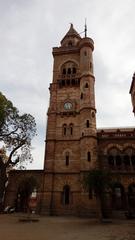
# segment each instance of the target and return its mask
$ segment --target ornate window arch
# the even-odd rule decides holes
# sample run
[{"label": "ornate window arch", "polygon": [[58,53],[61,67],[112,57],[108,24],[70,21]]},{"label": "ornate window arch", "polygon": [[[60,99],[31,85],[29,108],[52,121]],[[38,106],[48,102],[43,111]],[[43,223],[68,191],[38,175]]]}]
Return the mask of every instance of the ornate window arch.
[{"label": "ornate window arch", "polygon": [[78,71],[78,64],[75,62],[70,60],[66,62],[61,65],[60,70],[62,74],[68,74],[66,75],[76,74]]},{"label": "ornate window arch", "polygon": [[120,168],[122,164],[122,154],[120,150],[118,149],[120,148],[115,147],[111,147],[113,148],[108,149],[107,154],[107,158],[108,166],[112,168],[115,166],[116,168]]}]

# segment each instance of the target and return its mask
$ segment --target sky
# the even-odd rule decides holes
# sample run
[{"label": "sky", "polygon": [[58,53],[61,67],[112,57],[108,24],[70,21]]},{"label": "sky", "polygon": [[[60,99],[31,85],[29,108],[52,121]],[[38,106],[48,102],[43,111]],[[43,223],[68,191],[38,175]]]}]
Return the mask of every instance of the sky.
[{"label": "sky", "polygon": [[[49,85],[52,81],[52,70],[53,66],[52,47],[60,46],[60,42],[69,29],[71,23],[73,23],[75,29],[80,33],[84,31],[85,17],[87,21],[88,36],[94,40],[95,48],[93,55],[94,61],[94,72],[96,80],[95,85],[95,91],[97,115],[97,128],[112,127],[129,127],[135,125],[135,119],[132,111],[131,98],[129,92],[133,74],[135,70],[135,0],[129,0],[67,0],[0,0],[0,91],[19,109],[20,113],[29,113],[34,116],[37,124],[37,136],[32,143],[32,152],[34,159],[33,164],[28,167],[32,169],[43,169],[45,141],[45,135],[47,118],[46,115],[49,103]],[[85,36],[81,33],[81,37]]]}]

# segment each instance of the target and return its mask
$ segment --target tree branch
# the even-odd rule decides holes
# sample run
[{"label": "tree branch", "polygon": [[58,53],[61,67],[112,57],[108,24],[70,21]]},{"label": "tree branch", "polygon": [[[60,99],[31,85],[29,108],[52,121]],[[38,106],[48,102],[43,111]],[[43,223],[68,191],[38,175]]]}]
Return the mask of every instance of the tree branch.
[{"label": "tree branch", "polygon": [[[26,140],[24,140],[16,147],[11,152],[9,156],[8,160],[5,165],[8,166],[11,163],[12,165],[15,165],[18,161],[17,162],[15,161],[15,162],[12,162],[12,160],[11,160],[14,153],[21,147],[26,143]],[[16,163],[15,162],[16,162]]]}]

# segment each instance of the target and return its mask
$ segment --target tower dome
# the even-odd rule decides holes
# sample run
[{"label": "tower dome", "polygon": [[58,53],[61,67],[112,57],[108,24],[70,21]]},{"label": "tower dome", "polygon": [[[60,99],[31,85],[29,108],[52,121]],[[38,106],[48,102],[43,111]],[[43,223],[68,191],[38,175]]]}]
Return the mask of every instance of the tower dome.
[{"label": "tower dome", "polygon": [[74,28],[72,23],[71,22],[70,28],[69,30],[61,41],[61,46],[64,47],[69,47],[69,46],[71,47],[77,45],[77,44],[81,39],[80,35],[79,34]]}]

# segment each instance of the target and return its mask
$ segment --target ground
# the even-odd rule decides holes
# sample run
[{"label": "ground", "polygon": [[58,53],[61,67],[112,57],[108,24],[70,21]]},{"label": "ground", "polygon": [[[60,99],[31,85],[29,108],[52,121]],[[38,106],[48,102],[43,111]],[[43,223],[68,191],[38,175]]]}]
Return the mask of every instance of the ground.
[{"label": "ground", "polygon": [[23,216],[15,214],[11,214],[9,215],[0,215],[0,239],[11,240],[50,240],[48,239],[62,240],[93,240],[135,240],[135,220],[113,220],[112,223],[100,223],[96,220],[92,219],[88,219],[71,217],[39,217],[39,222],[19,222],[19,220]]}]

